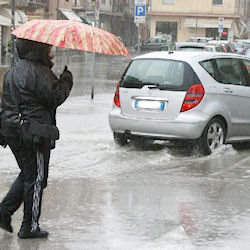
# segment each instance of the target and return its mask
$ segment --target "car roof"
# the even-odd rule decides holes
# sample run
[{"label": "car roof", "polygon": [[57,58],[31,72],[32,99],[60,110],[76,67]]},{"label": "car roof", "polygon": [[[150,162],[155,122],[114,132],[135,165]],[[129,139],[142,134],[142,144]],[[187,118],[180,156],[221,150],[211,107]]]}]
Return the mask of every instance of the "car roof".
[{"label": "car roof", "polygon": [[196,61],[198,62],[211,59],[218,57],[229,58],[233,57],[234,58],[240,58],[247,59],[247,57],[243,55],[234,54],[230,53],[218,52],[195,51],[169,51],[171,52],[165,51],[158,51],[160,52],[155,52],[149,53],[135,57],[134,60],[141,59],[167,59],[187,62]]},{"label": "car roof", "polygon": [[176,47],[183,47],[187,46],[198,47],[204,47],[205,44],[204,43],[190,42],[177,42],[175,43]]},{"label": "car roof", "polygon": [[236,39],[235,42],[248,43],[250,43],[250,39]]},{"label": "car roof", "polygon": [[204,45],[206,46],[204,47],[209,47],[207,46],[214,47],[221,47],[224,45],[220,43],[208,43]]},{"label": "car roof", "polygon": [[230,42],[226,40],[211,40],[207,42],[210,44],[227,44]]},{"label": "car roof", "polygon": [[210,40],[214,38],[210,37],[190,37],[190,39],[206,39]]}]

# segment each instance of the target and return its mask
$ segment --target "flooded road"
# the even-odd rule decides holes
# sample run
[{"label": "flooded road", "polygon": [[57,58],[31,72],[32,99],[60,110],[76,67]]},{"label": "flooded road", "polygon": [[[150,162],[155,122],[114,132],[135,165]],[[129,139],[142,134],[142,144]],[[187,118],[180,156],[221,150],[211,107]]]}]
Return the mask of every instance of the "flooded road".
[{"label": "flooded road", "polygon": [[[104,85],[97,79],[97,93],[94,100],[90,101],[90,95],[73,96],[83,90],[86,94],[89,90],[87,85],[81,86],[81,81],[88,81],[79,77],[72,96],[58,110],[58,125],[61,132],[61,138],[51,156],[49,183],[44,195],[42,214],[40,222],[42,228],[49,231],[51,236],[46,240],[19,240],[16,235],[20,227],[22,214],[21,208],[13,217],[14,234],[10,234],[0,231],[0,250],[129,250],[181,250],[204,250],[248,250],[250,245],[250,150],[238,152],[229,145],[225,145],[210,156],[198,157],[187,149],[174,148],[165,143],[158,141],[144,145],[130,144],[123,147],[118,146],[114,143],[108,121],[108,113],[111,108],[115,84],[106,76]],[[14,158],[8,149],[0,149],[0,200],[5,194],[18,173]],[[128,61],[124,61],[121,65],[116,65],[116,70],[122,70]],[[77,67],[74,63],[71,68],[76,71]]]},{"label": "flooded road", "polygon": [[[140,146],[132,144],[122,147],[115,145],[108,123],[108,113],[112,104],[112,94],[98,94],[92,103],[87,96],[70,98],[59,110],[58,117],[58,124],[61,130],[61,138],[52,154],[48,189],[45,192],[42,212],[41,225],[50,232],[49,240],[18,240],[15,234],[19,229],[21,221],[21,210],[13,216],[14,234],[10,234],[0,231],[0,249],[43,249],[80,249],[93,250],[110,249],[115,250],[178,249],[249,249],[250,241],[250,200],[249,196],[250,190],[250,151],[237,152],[229,145],[223,146],[220,150],[209,156],[203,157],[197,157],[188,153],[186,149],[170,148],[163,143],[159,142],[145,146]],[[3,197],[18,172],[15,162],[8,149],[0,149],[1,172],[0,181],[0,196]]]}]

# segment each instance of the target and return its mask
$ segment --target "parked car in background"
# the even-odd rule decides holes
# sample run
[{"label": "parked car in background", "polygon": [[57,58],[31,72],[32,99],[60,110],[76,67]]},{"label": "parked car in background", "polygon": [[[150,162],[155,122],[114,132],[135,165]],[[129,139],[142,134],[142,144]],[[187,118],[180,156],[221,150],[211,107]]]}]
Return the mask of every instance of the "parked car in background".
[{"label": "parked car in background", "polygon": [[239,147],[242,143],[250,141],[250,128],[249,124],[250,118],[250,61],[246,56],[224,53],[171,51],[167,52],[156,52],[143,55],[133,59],[119,81],[115,94],[113,107],[109,114],[109,123],[114,135],[114,140],[122,146],[132,140],[149,138],[160,140],[167,140],[177,142],[189,142],[198,149],[201,154],[209,154],[225,143],[232,143],[235,148]]},{"label": "parked car in background", "polygon": [[[166,38],[164,37],[157,36],[153,38],[146,41],[142,41],[140,48],[141,51],[155,51],[168,50],[169,43],[168,43]],[[138,44],[137,44],[134,46],[137,51],[138,48]]]},{"label": "parked car in background", "polygon": [[235,40],[236,43],[240,43],[243,44],[243,45],[246,50],[250,48],[250,39],[239,39]]},{"label": "parked car in background", "polygon": [[208,44],[219,45],[223,48],[224,52],[233,53],[235,53],[235,49],[233,44],[226,40],[212,40],[208,42]]},{"label": "parked car in background", "polygon": [[188,39],[187,42],[192,42],[203,43],[207,43],[211,40],[213,40],[213,38],[211,37],[192,37]]},{"label": "parked car in background", "polygon": [[211,44],[209,43],[205,45],[204,48],[205,51],[216,52],[226,52],[222,46],[223,45],[217,44]]},{"label": "parked car in background", "polygon": [[235,53],[244,55],[246,53],[247,49],[246,45],[243,43],[239,41],[238,41],[234,43],[235,51]]},{"label": "parked car in background", "polygon": [[206,46],[202,43],[192,42],[176,42],[175,45],[174,50],[181,51],[203,51],[205,47]]},{"label": "parked car in background", "polygon": [[250,49],[248,49],[245,54],[249,59],[250,57]]}]

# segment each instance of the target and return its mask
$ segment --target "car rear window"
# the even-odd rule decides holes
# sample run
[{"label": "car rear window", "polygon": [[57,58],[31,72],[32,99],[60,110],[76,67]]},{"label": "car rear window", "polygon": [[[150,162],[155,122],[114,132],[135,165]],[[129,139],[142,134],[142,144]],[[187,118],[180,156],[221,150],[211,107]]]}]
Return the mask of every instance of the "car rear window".
[{"label": "car rear window", "polygon": [[185,62],[173,60],[159,59],[138,59],[131,62],[123,78],[121,85],[121,87],[128,88],[141,88],[145,85],[155,85],[159,87],[159,89],[170,90],[181,90],[186,91],[192,85],[200,82],[199,79],[193,70],[190,65]]},{"label": "car rear window", "polygon": [[179,50],[182,51],[202,51],[205,49],[203,47],[191,46],[182,46],[184,47],[179,47]]}]

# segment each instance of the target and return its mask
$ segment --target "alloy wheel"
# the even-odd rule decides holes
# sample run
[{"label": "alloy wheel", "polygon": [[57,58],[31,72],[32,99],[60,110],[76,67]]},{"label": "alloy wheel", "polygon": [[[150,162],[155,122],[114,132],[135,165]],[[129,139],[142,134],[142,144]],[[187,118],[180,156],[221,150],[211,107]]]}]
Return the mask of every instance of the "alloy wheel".
[{"label": "alloy wheel", "polygon": [[210,150],[212,152],[217,148],[223,144],[224,142],[224,132],[223,128],[221,124],[217,122],[215,122],[210,125],[207,131],[207,143]]}]

